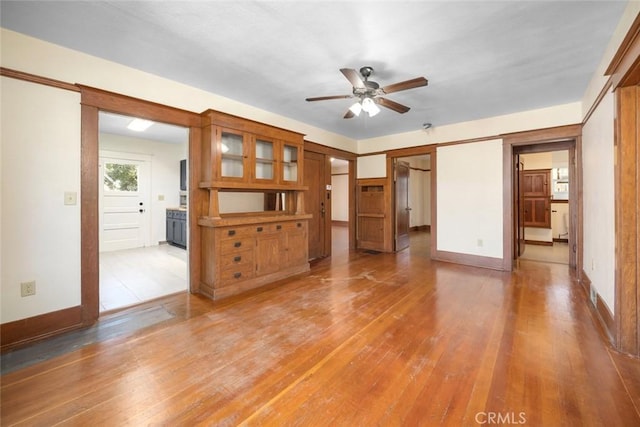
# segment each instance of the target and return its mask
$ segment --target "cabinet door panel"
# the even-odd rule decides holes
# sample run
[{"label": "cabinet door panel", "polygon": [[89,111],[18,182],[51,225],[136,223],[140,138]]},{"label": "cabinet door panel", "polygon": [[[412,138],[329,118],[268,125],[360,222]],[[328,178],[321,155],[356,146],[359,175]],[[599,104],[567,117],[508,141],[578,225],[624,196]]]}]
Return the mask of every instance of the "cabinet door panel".
[{"label": "cabinet door panel", "polygon": [[258,276],[272,273],[279,271],[283,250],[282,233],[275,233],[258,236],[256,239],[256,249],[255,253],[256,273]]},{"label": "cabinet door panel", "polygon": [[241,132],[228,129],[220,128],[217,132],[219,142],[218,147],[219,158],[218,171],[220,180],[237,181],[248,181],[247,148],[248,144],[246,140],[248,138]]}]

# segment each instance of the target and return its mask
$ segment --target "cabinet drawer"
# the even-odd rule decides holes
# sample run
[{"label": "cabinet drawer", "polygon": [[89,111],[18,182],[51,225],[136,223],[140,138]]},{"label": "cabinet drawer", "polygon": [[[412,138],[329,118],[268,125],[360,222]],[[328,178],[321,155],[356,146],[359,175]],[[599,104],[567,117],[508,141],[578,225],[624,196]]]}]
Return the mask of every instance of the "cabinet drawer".
[{"label": "cabinet drawer", "polygon": [[252,248],[255,244],[255,240],[252,237],[246,238],[238,238],[224,239],[220,241],[220,251],[221,255],[232,254],[245,251]]},{"label": "cabinet drawer", "polygon": [[254,250],[246,250],[232,253],[222,254],[219,259],[220,267],[222,270],[238,268],[242,268],[246,266],[253,266],[253,258]]},{"label": "cabinet drawer", "polygon": [[225,269],[220,272],[220,281],[222,286],[226,286],[234,283],[243,281],[254,277],[253,265],[238,266],[238,268],[233,268]]},{"label": "cabinet drawer", "polygon": [[218,231],[220,239],[231,239],[247,237],[253,236],[255,232],[255,227],[251,226],[240,226],[238,227],[228,227],[222,228]]}]

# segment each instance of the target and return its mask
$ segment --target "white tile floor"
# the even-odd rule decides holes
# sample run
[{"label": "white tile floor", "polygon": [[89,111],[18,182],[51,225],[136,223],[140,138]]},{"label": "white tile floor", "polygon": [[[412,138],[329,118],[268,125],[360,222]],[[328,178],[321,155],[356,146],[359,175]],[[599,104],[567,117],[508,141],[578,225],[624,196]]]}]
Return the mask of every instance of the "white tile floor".
[{"label": "white tile floor", "polygon": [[164,244],[157,246],[119,251],[105,252],[100,253],[100,311],[112,310],[136,304],[163,296],[187,290],[187,252],[183,249]]},{"label": "white tile floor", "polygon": [[565,264],[569,264],[569,247],[567,243],[554,242],[553,246],[532,245],[528,244],[525,247],[523,255],[519,258],[537,261]]}]

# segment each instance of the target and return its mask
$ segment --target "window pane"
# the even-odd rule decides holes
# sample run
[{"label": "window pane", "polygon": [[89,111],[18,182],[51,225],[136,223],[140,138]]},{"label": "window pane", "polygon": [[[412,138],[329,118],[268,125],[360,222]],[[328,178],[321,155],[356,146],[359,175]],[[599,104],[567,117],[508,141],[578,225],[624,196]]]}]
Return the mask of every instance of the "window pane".
[{"label": "window pane", "polygon": [[104,166],[104,189],[107,191],[132,192],[138,191],[138,169],[137,165],[112,163],[106,163]]}]

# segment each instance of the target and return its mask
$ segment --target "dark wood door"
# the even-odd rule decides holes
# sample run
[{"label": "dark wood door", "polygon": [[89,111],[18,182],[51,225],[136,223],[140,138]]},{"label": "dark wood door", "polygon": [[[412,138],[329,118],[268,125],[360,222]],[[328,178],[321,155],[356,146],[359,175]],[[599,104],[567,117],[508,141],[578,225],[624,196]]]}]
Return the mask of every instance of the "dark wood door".
[{"label": "dark wood door", "polygon": [[394,191],[395,197],[395,250],[398,251],[405,249],[409,246],[410,209],[409,202],[409,177],[410,169],[408,163],[398,161],[395,165],[395,187]]},{"label": "dark wood door", "polygon": [[542,170],[530,170],[524,171],[523,176],[524,208],[524,225],[528,227],[551,228],[550,213],[550,199],[551,195],[550,178],[550,169]]},{"label": "dark wood door", "polygon": [[304,185],[308,187],[308,191],[305,192],[305,210],[314,216],[309,220],[308,230],[309,254],[308,252],[309,259],[313,259],[325,257],[330,255],[331,242],[327,240],[327,231],[330,231],[330,206],[326,206],[327,165],[327,159],[325,155],[317,153],[305,151],[304,156]]}]

